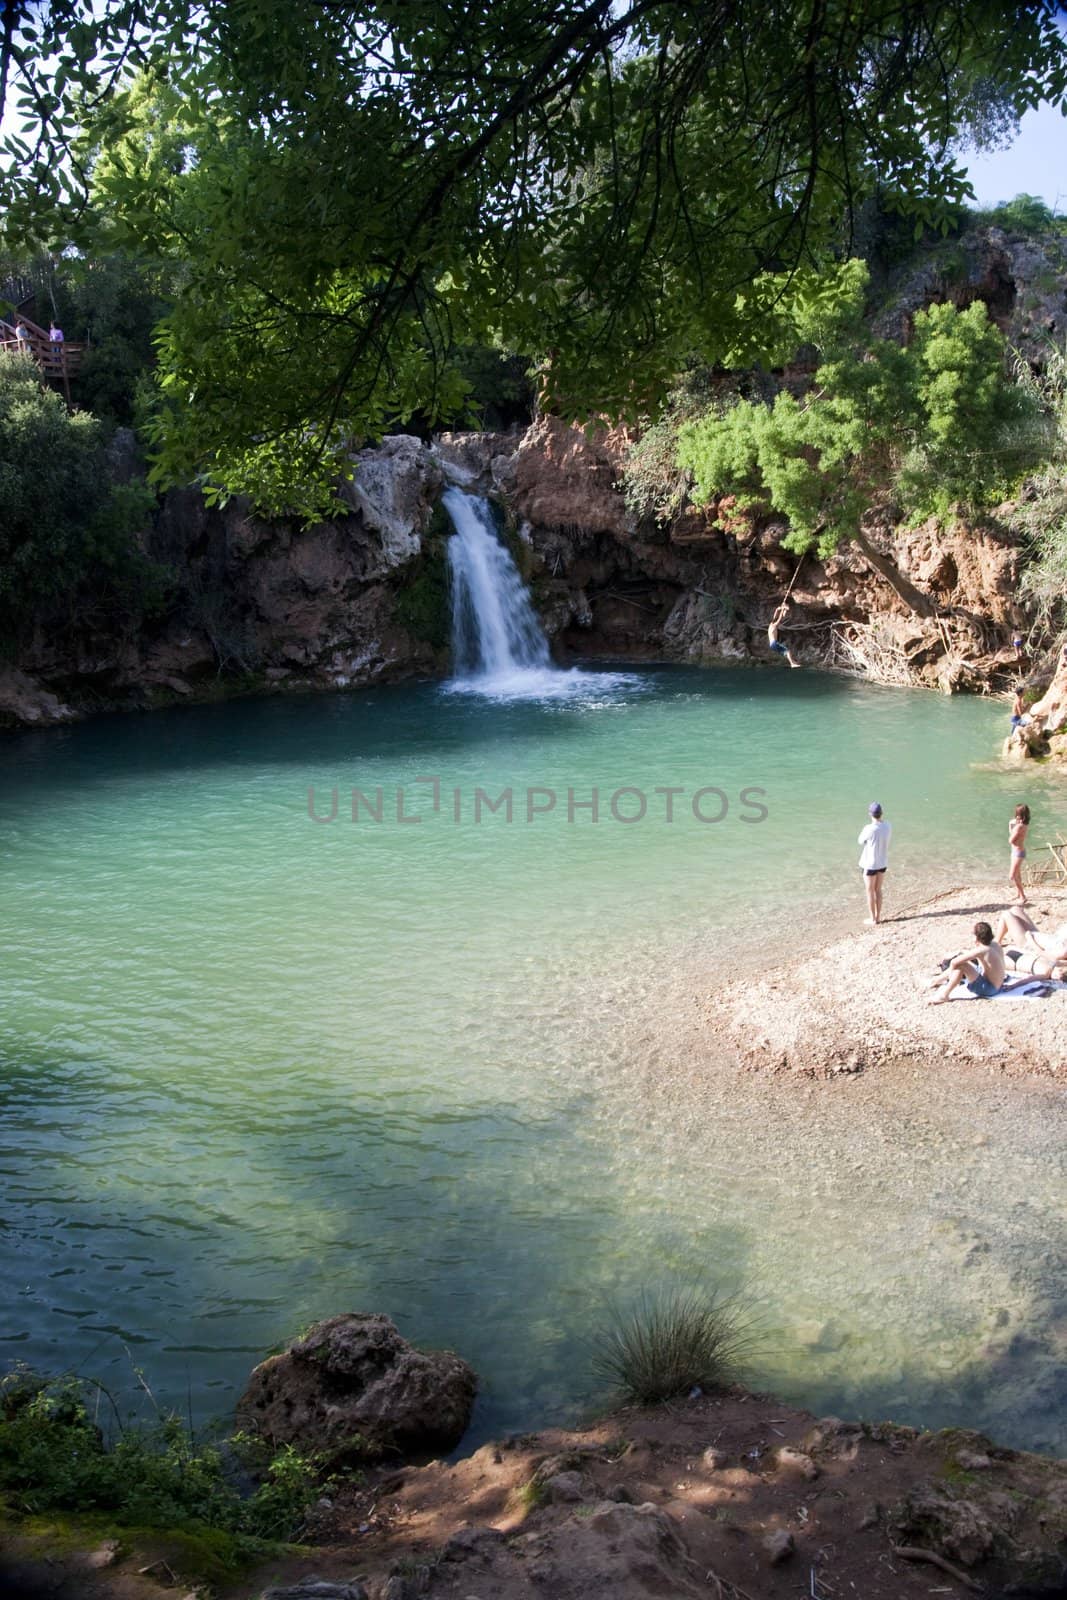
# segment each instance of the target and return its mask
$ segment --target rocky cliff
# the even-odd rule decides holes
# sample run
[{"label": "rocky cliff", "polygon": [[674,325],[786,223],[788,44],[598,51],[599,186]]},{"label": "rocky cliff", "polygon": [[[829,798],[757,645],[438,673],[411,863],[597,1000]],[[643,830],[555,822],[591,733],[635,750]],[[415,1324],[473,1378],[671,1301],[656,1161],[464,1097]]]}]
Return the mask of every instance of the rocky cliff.
[{"label": "rocky cliff", "polygon": [[[619,485],[632,435],[621,429],[583,432],[544,416],[523,433],[444,435],[431,445],[400,435],[358,455],[343,517],[310,526],[258,518],[238,501],[210,510],[194,488],[169,494],[144,537],[145,553],[172,576],[169,602],[154,620],[120,637],[95,631],[91,618],[78,618],[61,632],[40,630],[15,663],[0,672],[0,725],[48,724],[94,708],[139,707],[230,692],[332,688],[447,669],[450,648],[445,543],[450,529],[438,501],[445,480],[491,495],[504,507],[533,596],[558,655],[692,661],[770,660],[765,627],[785,592],[792,602],[781,636],[801,663],[944,690],[1004,691],[1021,670],[1011,636],[1029,623],[1016,595],[1022,551],[1010,528],[1010,508],[968,525],[885,528],[827,560],[797,560],[782,548],[783,525],[740,513],[728,500],[709,507],[685,505],[668,527],[638,518],[629,508]],[[983,301],[1014,343],[1035,362],[1067,333],[1067,246],[1056,236],[1040,241],[989,227],[936,247],[880,283],[872,331],[903,336],[914,313],[934,300]],[[136,471],[128,448],[116,471]]]}]

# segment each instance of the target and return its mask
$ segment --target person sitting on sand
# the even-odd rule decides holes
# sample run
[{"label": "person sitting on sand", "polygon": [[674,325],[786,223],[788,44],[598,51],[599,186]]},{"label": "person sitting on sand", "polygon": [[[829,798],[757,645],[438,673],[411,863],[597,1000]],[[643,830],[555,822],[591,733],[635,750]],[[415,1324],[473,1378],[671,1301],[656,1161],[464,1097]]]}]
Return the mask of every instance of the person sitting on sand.
[{"label": "person sitting on sand", "polygon": [[1020,908],[1010,908],[1001,914],[995,932],[995,940],[1004,947],[1006,960],[1013,970],[1047,978],[1067,978],[1067,921],[1049,933],[1042,934],[1029,914]]},{"label": "person sitting on sand", "polygon": [[888,865],[888,850],[892,824],[884,819],[881,804],[874,801],[868,808],[871,821],[861,830],[857,841],[861,848],[859,867],[864,876],[869,912],[866,922],[876,926],[881,922],[884,881]]},{"label": "person sitting on sand", "polygon": [[788,600],[782,602],[773,615],[767,629],[768,644],[772,652],[783,655],[791,668],[798,668],[800,664],[793,656],[787,647],[779,641],[779,630],[788,609]]},{"label": "person sitting on sand", "polygon": [[971,994],[980,999],[993,998],[1000,990],[1006,977],[1006,965],[1004,953],[1000,945],[994,938],[993,930],[987,922],[981,921],[974,924],[973,933],[977,943],[972,949],[960,953],[949,961],[945,970],[937,975],[927,987],[934,990],[929,1003],[938,1004],[948,1001],[962,980]]},{"label": "person sitting on sand", "polygon": [[1009,882],[1016,892],[1018,904],[1024,907],[1027,903],[1025,891],[1022,881],[1022,868],[1026,855],[1025,845],[1027,833],[1031,818],[1029,807],[1025,804],[1016,805],[1014,814],[1009,824],[1009,834],[1008,839],[1010,850]]}]

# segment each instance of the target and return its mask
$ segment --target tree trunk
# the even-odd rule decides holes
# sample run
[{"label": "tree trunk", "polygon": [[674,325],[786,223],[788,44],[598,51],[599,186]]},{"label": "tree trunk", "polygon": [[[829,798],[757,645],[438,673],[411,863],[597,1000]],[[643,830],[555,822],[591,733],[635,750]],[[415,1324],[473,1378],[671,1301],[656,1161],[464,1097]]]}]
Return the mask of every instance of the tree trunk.
[{"label": "tree trunk", "polygon": [[873,548],[864,532],[857,532],[854,536],[854,541],[868,562],[890,585],[912,612],[921,617],[930,618],[937,614],[937,607],[930,597],[919,590],[907,580],[891,560]]}]

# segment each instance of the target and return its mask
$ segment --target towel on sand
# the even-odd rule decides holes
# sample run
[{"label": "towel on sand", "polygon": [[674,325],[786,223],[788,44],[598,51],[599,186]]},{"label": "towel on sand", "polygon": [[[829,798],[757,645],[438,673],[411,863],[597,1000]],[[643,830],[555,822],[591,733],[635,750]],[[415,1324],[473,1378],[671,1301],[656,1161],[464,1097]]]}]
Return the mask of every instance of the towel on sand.
[{"label": "towel on sand", "polygon": [[[1016,975],[1009,973],[1003,985],[991,999],[1034,997],[1044,997],[1056,991],[1067,989],[1067,983],[1060,981],[1020,974]],[[975,1000],[980,997],[972,994],[962,982],[950,996],[951,1000]]]}]

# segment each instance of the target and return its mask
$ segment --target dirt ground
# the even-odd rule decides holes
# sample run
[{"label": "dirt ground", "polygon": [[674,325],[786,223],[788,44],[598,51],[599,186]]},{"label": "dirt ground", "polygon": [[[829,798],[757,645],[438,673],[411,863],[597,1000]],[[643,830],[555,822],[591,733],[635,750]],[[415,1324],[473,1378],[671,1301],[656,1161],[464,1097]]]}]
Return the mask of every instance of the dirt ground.
[{"label": "dirt ground", "polygon": [[[549,1431],[485,1446],[467,1459],[388,1471],[320,1506],[311,1534],[320,1544],[219,1589],[230,1600],[247,1600],[319,1579],[321,1600],[355,1599],[361,1585],[369,1600],[640,1600],[708,1597],[717,1600],[925,1600],[929,1595],[1063,1595],[1067,1523],[1067,1463],[995,1448],[979,1435],[955,1431],[929,1435],[887,1424],[871,1428],[825,1419],[740,1391],[642,1411],[624,1409],[584,1432]],[[130,1584],[144,1555],[129,1551],[109,1572],[84,1573],[82,1587],[73,1586],[73,1557],[55,1567],[55,1587],[27,1589],[25,1595],[108,1600],[187,1592]]]},{"label": "dirt ground", "polygon": [[[925,985],[936,973],[939,960],[974,945],[972,926],[978,919],[994,923],[1005,902],[1002,892],[983,885],[957,887],[927,901],[888,914],[891,919],[876,927],[866,927],[754,980],[749,977],[709,996],[703,1012],[710,1041],[737,1055],[749,1067],[826,1075],[863,1070],[892,1058],[993,1067],[1008,1077],[1067,1074],[1067,987],[1042,997],[953,1000],[943,1005],[929,1005]],[[1038,888],[1028,909],[1042,931],[1067,920],[1067,889]]]}]

